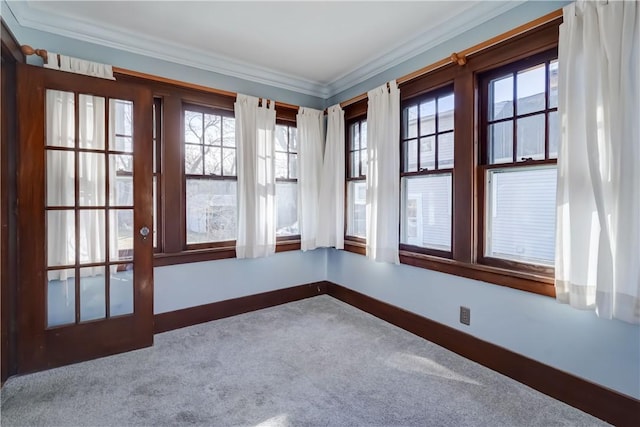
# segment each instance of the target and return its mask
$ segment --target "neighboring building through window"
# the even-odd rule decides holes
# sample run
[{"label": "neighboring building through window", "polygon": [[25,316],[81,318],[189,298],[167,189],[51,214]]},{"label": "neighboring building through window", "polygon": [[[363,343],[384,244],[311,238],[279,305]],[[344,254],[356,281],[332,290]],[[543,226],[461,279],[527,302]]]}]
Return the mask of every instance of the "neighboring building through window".
[{"label": "neighboring building through window", "polygon": [[483,76],[481,90],[484,110],[484,162],[485,166],[484,253],[485,257],[546,266],[553,266],[555,254],[556,168],[559,134],[557,103],[558,62],[552,54],[547,54],[513,64]]},{"label": "neighboring building through window", "polygon": [[445,88],[419,97],[404,103],[402,111],[401,142],[402,163],[401,168],[401,231],[400,240],[401,244],[445,252],[451,252],[452,220],[452,181],[454,161],[454,96],[452,88]]},{"label": "neighboring building through window", "polygon": [[347,183],[347,235],[362,238],[366,238],[366,186],[367,164],[367,124],[366,120],[359,120],[349,124],[348,129]]},{"label": "neighboring building through window", "polygon": [[295,126],[276,124],[276,167],[275,171],[276,181],[277,219],[276,236],[280,237],[293,236],[299,235],[298,218],[298,184],[297,179],[298,175],[297,130]]},{"label": "neighboring building through window", "polygon": [[184,157],[186,196],[186,245],[236,240],[237,222],[237,186],[236,165],[235,120],[228,112],[188,105],[184,110]]}]

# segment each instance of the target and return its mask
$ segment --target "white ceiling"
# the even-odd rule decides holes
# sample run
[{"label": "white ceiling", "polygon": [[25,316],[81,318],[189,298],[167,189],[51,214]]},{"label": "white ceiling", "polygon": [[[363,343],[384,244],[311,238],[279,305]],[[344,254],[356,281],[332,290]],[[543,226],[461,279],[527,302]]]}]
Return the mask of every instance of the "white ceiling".
[{"label": "white ceiling", "polygon": [[128,51],[326,98],[385,70],[518,5],[523,1],[415,1],[411,2],[319,1],[277,2],[267,1],[9,1],[9,6],[20,25]]}]

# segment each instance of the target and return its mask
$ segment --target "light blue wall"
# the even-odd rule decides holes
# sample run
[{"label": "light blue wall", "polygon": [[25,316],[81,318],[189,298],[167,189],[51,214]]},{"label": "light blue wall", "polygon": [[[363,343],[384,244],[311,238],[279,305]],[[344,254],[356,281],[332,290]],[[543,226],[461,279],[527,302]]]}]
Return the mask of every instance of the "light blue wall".
[{"label": "light blue wall", "polygon": [[[329,250],[327,280],[459,330],[559,369],[636,398],[640,398],[640,327],[614,320],[599,319],[593,312],[577,310],[558,303],[552,298],[410,266],[375,263],[363,256],[341,251]],[[471,326],[459,324],[459,306],[469,307],[471,311]]]},{"label": "light blue wall", "polygon": [[[92,61],[111,64],[115,66],[181,81],[203,85],[208,87],[262,97],[291,104],[320,109],[324,107],[324,99],[229,76],[136,54],[69,38],[42,31],[20,26],[3,0],[1,0],[2,17],[20,44],[28,44],[35,48],[39,48]],[[42,60],[34,56],[28,58],[29,63],[41,65]]]},{"label": "light blue wall", "polygon": [[303,284],[326,280],[326,270],[327,254],[325,249],[305,252],[299,251],[282,252],[266,258],[252,259],[232,259],[159,267],[154,268],[154,313],[160,313],[256,294]]},{"label": "light blue wall", "polygon": [[[557,303],[551,298],[413,267],[373,263],[361,256],[334,250],[318,250],[309,252],[284,252],[265,259],[251,260],[232,259],[155,268],[154,313],[160,313],[322,280],[328,280],[447,325],[570,373],[640,399],[640,327],[619,322],[599,319],[591,312],[582,312]],[[386,71],[327,100],[300,94],[223,75],[196,69],[21,27],[10,14],[2,0],[2,16],[21,43],[148,73],[216,88],[256,95],[294,104],[318,108],[345,100],[434,62],[563,6],[568,1],[552,2],[528,2],[488,22]],[[465,327],[458,323],[459,305],[471,307],[471,326]]]},{"label": "light blue wall", "polygon": [[508,31],[520,25],[524,24],[562,7],[571,2],[564,0],[559,1],[529,1],[506,12],[477,27],[471,29],[429,50],[337,94],[327,100],[326,107],[352,98],[366,92],[391,80],[396,79],[434,63],[444,58],[448,58],[453,52],[459,52],[483,41]]}]

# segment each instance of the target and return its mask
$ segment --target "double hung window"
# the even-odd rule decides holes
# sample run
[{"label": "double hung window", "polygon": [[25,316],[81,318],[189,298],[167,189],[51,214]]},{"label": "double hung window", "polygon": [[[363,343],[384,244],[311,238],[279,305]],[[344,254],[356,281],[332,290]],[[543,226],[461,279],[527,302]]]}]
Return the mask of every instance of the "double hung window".
[{"label": "double hung window", "polygon": [[451,252],[452,222],[452,184],[454,161],[454,95],[452,87],[447,87],[404,103],[402,111],[401,162],[401,220],[400,241],[402,245],[408,245],[416,249],[428,249],[443,255]]}]

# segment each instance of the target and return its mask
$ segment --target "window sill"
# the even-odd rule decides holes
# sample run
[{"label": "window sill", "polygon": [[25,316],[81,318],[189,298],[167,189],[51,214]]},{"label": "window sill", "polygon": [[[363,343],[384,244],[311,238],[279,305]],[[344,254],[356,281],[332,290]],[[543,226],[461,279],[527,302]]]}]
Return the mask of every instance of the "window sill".
[{"label": "window sill", "polygon": [[512,288],[555,298],[555,294],[554,279],[551,277],[490,266],[478,264],[472,264],[444,258],[437,257],[405,251],[400,251],[400,262],[404,264],[441,272]]},{"label": "window sill", "polygon": [[[236,249],[234,244],[230,246],[191,250],[187,250],[175,253],[158,253],[154,254],[154,267],[158,267],[181,264],[216,260],[234,258],[236,258]],[[300,250],[300,240],[285,240],[283,241],[278,241],[276,245],[276,253],[296,250]]]},{"label": "window sill", "polygon": [[[400,250],[399,255],[400,263],[403,264],[472,279],[555,298],[554,278],[548,276],[511,270],[497,267],[478,264],[472,264],[435,256]],[[343,250],[362,255],[366,255],[366,243],[350,240],[345,240]]]}]

